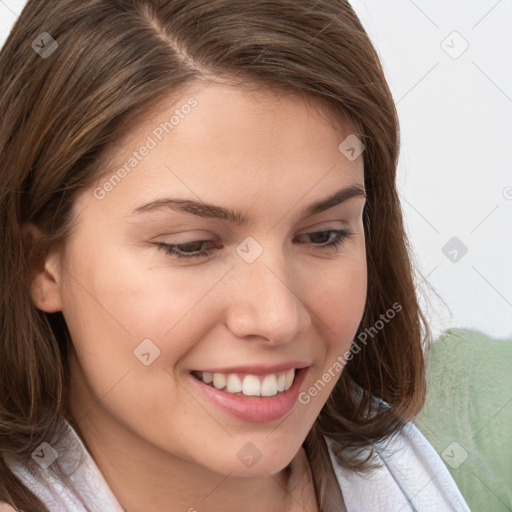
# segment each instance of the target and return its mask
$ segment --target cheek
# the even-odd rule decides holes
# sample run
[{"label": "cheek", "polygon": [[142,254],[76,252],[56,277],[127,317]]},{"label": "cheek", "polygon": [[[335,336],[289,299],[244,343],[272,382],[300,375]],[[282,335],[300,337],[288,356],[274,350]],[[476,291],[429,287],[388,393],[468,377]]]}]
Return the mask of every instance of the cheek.
[{"label": "cheek", "polygon": [[310,302],[314,307],[315,319],[321,343],[317,351],[318,357],[318,362],[306,383],[303,391],[299,396],[299,403],[305,407],[311,421],[311,426],[323,407],[342,373],[353,341],[365,309],[367,286],[367,272],[365,254],[362,250],[358,255],[341,261],[335,271],[331,271],[330,279],[324,278],[314,286],[311,282],[311,289],[315,290]]},{"label": "cheek", "polygon": [[[122,255],[106,247],[100,252],[96,251],[72,262],[72,276],[66,281],[63,291],[63,312],[81,365],[96,397],[101,397],[115,387],[124,390],[134,378],[137,383],[134,390],[127,391],[127,396],[134,396],[145,391],[152,396],[146,400],[148,404],[158,405],[156,389],[165,390],[167,402],[176,390],[174,367],[204,338],[212,327],[211,321],[218,321],[216,305],[211,298],[227,269],[211,266],[209,271],[200,272],[199,267],[174,267],[165,264],[165,260],[157,251],[125,250]],[[129,375],[121,387],[117,385],[128,371]],[[77,250],[74,254],[84,254]]]},{"label": "cheek", "polygon": [[73,322],[80,323],[84,332],[101,329],[105,334],[110,333],[130,339],[134,342],[146,338],[161,338],[172,330],[179,320],[187,315],[216,280],[216,275],[205,275],[201,282],[196,282],[193,269],[165,267],[163,258],[156,249],[124,248],[122,252],[104,247],[101,252],[96,251],[86,260],[73,262],[73,276],[65,286],[64,295],[65,306]]},{"label": "cheek", "polygon": [[328,357],[332,359],[334,352],[341,353],[348,349],[356,333],[365,309],[367,289],[367,271],[365,254],[363,250],[352,254],[348,257],[340,260],[338,265],[332,265],[329,270],[320,274],[311,272],[311,276],[305,285],[309,291],[307,297],[312,310],[312,321],[317,324],[319,332],[328,345]]}]

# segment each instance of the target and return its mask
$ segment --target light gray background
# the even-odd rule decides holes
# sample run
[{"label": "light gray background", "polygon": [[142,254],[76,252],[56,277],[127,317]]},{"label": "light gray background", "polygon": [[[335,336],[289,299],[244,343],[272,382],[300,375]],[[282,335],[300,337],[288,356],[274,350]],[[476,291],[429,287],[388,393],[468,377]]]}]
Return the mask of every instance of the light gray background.
[{"label": "light gray background", "polygon": [[[351,0],[352,4],[378,51],[398,109],[401,124],[402,146],[398,174],[398,183],[408,231],[418,268],[417,286],[435,337],[449,326],[475,328],[497,337],[512,336],[512,46],[512,0]],[[0,0],[0,45],[4,41],[26,2],[21,0]],[[457,245],[443,248],[455,236]],[[467,247],[467,253],[462,256],[461,243]]]}]

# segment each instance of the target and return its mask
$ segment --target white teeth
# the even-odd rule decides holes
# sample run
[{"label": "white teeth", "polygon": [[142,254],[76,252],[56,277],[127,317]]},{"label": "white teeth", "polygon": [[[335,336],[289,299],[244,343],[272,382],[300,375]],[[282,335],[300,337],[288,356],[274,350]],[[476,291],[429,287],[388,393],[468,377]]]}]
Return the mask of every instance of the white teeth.
[{"label": "white teeth", "polygon": [[288,390],[291,386],[293,382],[295,374],[295,371],[296,370],[292,369],[287,372],[285,380],[285,390]]},{"label": "white teeth", "polygon": [[283,392],[285,389],[285,381],[286,375],[284,374],[280,374],[277,380],[277,388],[278,392]]},{"label": "white teeth", "polygon": [[251,375],[247,375],[243,381],[243,386],[242,391],[244,395],[251,396],[260,396],[261,394],[260,390],[261,386],[258,377]]},{"label": "white teeth", "polygon": [[198,372],[197,374],[202,381],[207,384],[213,385],[216,389],[235,394],[240,393],[249,396],[258,396],[271,397],[288,390],[292,386],[295,376],[295,368],[285,372],[280,372],[276,374],[269,374],[264,377],[248,374],[242,377],[235,373],[229,374],[205,372]]},{"label": "white teeth", "polygon": [[242,383],[240,379],[237,375],[233,374],[229,374],[227,378],[227,390],[228,392],[233,393],[242,392]]},{"label": "white teeth", "polygon": [[215,373],[213,376],[213,384],[216,389],[223,389],[226,385],[226,379],[224,375],[224,374],[219,373]]},{"label": "white teeth", "polygon": [[277,380],[275,375],[269,375],[267,376],[266,376],[261,384],[261,395],[264,396],[272,396],[276,395],[278,391],[277,388]]}]

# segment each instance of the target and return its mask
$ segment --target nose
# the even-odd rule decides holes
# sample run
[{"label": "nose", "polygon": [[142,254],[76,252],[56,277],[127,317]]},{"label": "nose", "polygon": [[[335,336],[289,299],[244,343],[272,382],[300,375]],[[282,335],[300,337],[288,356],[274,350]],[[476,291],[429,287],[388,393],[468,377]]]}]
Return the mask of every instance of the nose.
[{"label": "nose", "polygon": [[306,331],[311,326],[311,318],[306,305],[300,296],[300,278],[290,265],[282,251],[277,249],[273,250],[266,246],[261,256],[251,263],[241,260],[236,262],[230,274],[230,281],[229,292],[231,298],[230,305],[227,315],[227,324],[232,333],[239,338],[251,338],[263,340],[270,345],[284,344],[297,338],[301,332]]}]

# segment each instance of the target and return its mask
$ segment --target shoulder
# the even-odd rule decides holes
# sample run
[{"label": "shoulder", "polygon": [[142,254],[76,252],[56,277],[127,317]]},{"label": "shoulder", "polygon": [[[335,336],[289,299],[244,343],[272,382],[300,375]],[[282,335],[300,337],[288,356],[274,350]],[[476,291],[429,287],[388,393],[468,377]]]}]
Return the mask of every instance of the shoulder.
[{"label": "shoulder", "polygon": [[435,449],[413,423],[407,423],[404,427],[389,443],[385,443],[377,449],[379,456],[398,487],[405,489],[410,497],[414,496],[415,505],[420,505],[419,510],[435,510],[435,508],[428,508],[435,502],[440,508],[449,504],[455,511],[470,511],[457,486],[443,461]]},{"label": "shoulder", "polygon": [[347,509],[364,510],[399,510],[411,503],[419,510],[433,512],[449,509],[458,512],[468,512],[469,509],[441,458],[417,428],[411,423],[407,423],[402,430],[384,441],[373,444],[374,456],[372,460],[378,468],[362,472],[356,472],[341,467],[335,459],[331,450],[331,457],[336,475],[347,504]]}]

